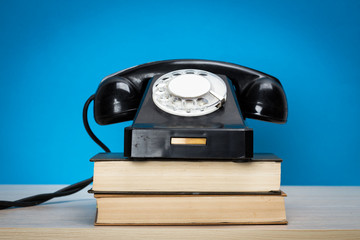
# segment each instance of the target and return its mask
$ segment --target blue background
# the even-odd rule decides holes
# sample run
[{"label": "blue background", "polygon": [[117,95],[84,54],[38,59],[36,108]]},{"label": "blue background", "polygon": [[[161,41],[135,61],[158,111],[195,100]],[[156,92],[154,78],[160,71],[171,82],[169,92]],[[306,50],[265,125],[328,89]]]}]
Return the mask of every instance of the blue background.
[{"label": "blue background", "polygon": [[[1,110],[0,127],[0,184],[50,184],[71,183],[90,177],[93,165],[87,160],[101,150],[88,136],[83,128],[81,115],[84,102],[96,89],[102,78],[121,69],[156,60],[183,58],[211,59],[236,63],[265,72],[280,79],[287,94],[289,109],[288,124],[280,125],[248,119],[247,124],[254,129],[255,152],[272,152],[283,158],[282,185],[360,185],[359,140],[360,40],[360,1],[217,1],[1,1],[0,16],[0,106]],[[98,126],[90,116],[92,129],[113,151],[123,151],[123,130],[130,122],[108,126]]]}]

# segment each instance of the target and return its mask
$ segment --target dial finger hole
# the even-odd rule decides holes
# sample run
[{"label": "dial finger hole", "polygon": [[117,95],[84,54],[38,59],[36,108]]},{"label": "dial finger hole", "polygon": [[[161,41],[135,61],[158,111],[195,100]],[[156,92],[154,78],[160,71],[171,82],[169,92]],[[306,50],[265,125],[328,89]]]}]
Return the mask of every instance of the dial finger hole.
[{"label": "dial finger hole", "polygon": [[208,100],[205,98],[198,98],[200,99],[196,99],[198,100],[196,101],[199,106],[203,106],[207,104],[208,104]]},{"label": "dial finger hole", "polygon": [[181,106],[182,102],[180,98],[176,97],[174,97],[172,101],[175,106]]},{"label": "dial finger hole", "polygon": [[191,108],[193,105],[194,107],[194,101],[192,100],[185,100],[185,103],[186,107]]}]

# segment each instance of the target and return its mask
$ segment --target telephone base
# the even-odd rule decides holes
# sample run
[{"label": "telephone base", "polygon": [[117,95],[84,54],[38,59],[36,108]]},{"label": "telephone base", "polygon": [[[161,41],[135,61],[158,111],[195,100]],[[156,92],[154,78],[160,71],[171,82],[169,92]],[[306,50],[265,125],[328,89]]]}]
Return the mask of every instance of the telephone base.
[{"label": "telephone base", "polygon": [[210,128],[206,129],[172,128],[157,128],[149,127],[139,128],[127,127],[125,130],[125,139],[124,156],[131,158],[164,158],[179,159],[183,158],[192,159],[244,159],[249,159],[253,157],[253,130],[247,127],[237,128]]}]

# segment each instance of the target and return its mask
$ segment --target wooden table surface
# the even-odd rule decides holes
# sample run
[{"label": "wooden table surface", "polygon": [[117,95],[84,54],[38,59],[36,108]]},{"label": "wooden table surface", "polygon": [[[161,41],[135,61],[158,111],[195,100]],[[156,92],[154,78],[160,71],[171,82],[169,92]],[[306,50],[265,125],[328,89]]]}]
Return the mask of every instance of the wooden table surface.
[{"label": "wooden table surface", "polygon": [[[289,196],[285,199],[288,225],[245,225],[211,226],[118,226],[114,227],[106,226],[94,226],[96,202],[92,195],[85,190],[70,196],[54,199],[42,205],[34,207],[0,210],[0,239],[106,239],[110,238],[125,239],[290,239],[360,239],[360,187],[325,187],[303,186],[283,186],[282,190]],[[63,185],[0,185],[0,200],[14,200],[34,194],[52,192],[65,186]]]}]

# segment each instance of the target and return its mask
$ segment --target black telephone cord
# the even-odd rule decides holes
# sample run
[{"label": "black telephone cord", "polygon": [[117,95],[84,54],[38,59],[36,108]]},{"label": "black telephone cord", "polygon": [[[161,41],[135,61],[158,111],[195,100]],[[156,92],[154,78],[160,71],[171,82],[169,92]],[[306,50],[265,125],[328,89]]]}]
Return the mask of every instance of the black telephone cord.
[{"label": "black telephone cord", "polygon": [[14,201],[0,201],[0,210],[1,210],[12,207],[25,207],[34,206],[40,204],[49,200],[56,197],[60,197],[69,195],[77,192],[81,190],[90,184],[93,180],[92,176],[91,178],[82,181],[68,186],[59,190],[55,192],[51,193],[40,194],[24,198]]},{"label": "black telephone cord", "polygon": [[[77,192],[81,190],[93,182],[93,177],[87,179],[68,186],[52,193],[40,194],[24,198],[14,201],[0,201],[0,210],[6,209],[12,207],[26,207],[38,205],[56,197],[60,197],[70,195]],[[87,118],[88,107],[95,97],[95,95],[91,95],[84,105],[83,112],[83,121],[85,128],[87,132],[94,141],[106,152],[110,152],[110,149],[97,138],[94,134],[90,128]]]},{"label": "black telephone cord", "polygon": [[86,130],[89,135],[93,140],[96,143],[106,152],[111,152],[109,148],[103,143],[98,139],[92,131],[89,125],[87,117],[88,109],[88,108],[92,100],[93,101],[95,98],[95,94],[92,94],[85,103],[84,105],[83,112],[83,123]]}]

